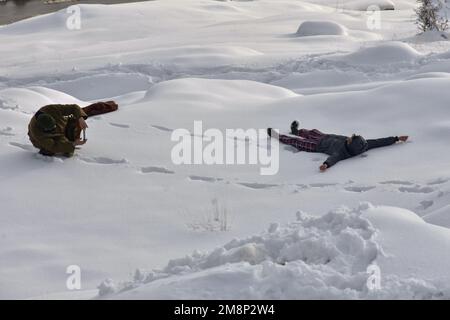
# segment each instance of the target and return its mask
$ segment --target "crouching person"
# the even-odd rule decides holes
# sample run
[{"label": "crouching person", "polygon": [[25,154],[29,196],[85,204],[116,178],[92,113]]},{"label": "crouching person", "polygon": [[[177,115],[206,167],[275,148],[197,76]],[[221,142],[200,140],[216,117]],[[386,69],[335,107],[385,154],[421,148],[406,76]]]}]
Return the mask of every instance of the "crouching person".
[{"label": "crouching person", "polygon": [[80,135],[82,130],[88,127],[85,121],[87,114],[78,105],[74,104],[62,105],[56,104],[54,105],[48,105],[43,107],[34,115],[29,124],[29,129],[28,133],[30,140],[34,147],[38,148],[40,154],[47,156],[63,155],[67,157],[72,157],[76,146],[85,144],[87,140],[81,140]]}]

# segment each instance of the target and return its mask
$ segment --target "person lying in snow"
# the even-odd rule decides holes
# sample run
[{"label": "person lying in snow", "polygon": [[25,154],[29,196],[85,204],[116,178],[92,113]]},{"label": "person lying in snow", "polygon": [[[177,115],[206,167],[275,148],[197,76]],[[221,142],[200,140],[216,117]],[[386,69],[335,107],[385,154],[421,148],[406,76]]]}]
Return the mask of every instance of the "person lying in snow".
[{"label": "person lying in snow", "polygon": [[323,133],[316,129],[311,130],[303,129],[298,129],[299,124],[297,120],[291,123],[291,134],[297,136],[279,135],[269,127],[267,130],[269,136],[279,139],[280,142],[294,147],[301,151],[324,153],[330,156],[319,168],[322,172],[334,165],[338,162],[361,154],[370,149],[392,145],[398,141],[403,142],[407,141],[408,136],[395,136],[377,139],[371,139],[365,140],[362,136],[354,134],[350,137],[339,135]]},{"label": "person lying in snow", "polygon": [[74,153],[76,146],[84,145],[87,140],[81,138],[81,132],[88,128],[85,120],[90,116],[101,114],[117,110],[119,105],[112,101],[107,102],[98,102],[83,108],[75,104],[58,104],[48,105],[40,108],[32,118],[28,127],[28,135],[30,140],[34,147],[38,148],[40,154],[47,156],[63,155],[70,158]]}]

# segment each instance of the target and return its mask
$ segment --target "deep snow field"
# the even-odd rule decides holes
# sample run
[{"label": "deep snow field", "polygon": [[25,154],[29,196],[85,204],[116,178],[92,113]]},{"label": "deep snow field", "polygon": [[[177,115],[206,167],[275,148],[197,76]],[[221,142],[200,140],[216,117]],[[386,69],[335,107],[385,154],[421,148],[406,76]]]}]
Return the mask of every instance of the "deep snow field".
[{"label": "deep snow field", "polygon": [[[450,81],[450,43],[438,35],[417,35],[413,10],[416,0],[335,1],[331,0],[257,0],[253,1],[161,0],[117,5],[81,5],[81,30],[66,29],[68,14],[65,10],[0,27],[0,298],[84,299],[88,298],[135,299],[335,299],[450,299]],[[294,118],[305,127],[348,136],[355,132],[369,138],[409,134],[409,142],[371,151],[359,157],[341,162],[323,174],[317,169],[327,155],[297,152],[281,145],[279,173],[263,177],[255,165],[174,165],[171,159],[171,132],[181,127],[193,132],[194,121],[203,120],[203,128],[278,128],[285,132]],[[71,159],[40,157],[27,138],[27,125],[34,111],[49,103],[76,103],[84,107],[94,101],[111,99],[120,103],[120,111],[88,119],[87,143]],[[77,264],[81,269],[82,290],[69,292],[66,287],[66,267]],[[373,2],[394,10],[380,11],[381,29],[368,29],[366,7]],[[366,285],[373,265],[380,267],[380,287],[373,290]]]}]

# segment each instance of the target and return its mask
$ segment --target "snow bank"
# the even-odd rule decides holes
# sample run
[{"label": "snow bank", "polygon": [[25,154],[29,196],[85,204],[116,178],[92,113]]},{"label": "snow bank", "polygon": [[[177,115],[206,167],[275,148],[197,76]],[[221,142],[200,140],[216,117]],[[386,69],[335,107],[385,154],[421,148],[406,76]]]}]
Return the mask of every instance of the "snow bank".
[{"label": "snow bank", "polygon": [[[150,272],[137,271],[133,281],[115,285],[111,279],[100,284],[100,297],[116,299],[348,299],[375,298],[439,298],[450,297],[450,292],[431,282],[415,279],[402,278],[395,275],[383,275],[383,286],[374,292],[367,285],[370,274],[370,267],[376,264],[377,257],[385,254],[376,239],[378,232],[363,214],[378,210],[367,202],[354,209],[342,207],[320,217],[313,217],[301,212],[297,212],[297,221],[284,225],[272,224],[266,232],[243,239],[236,239],[208,253],[197,252],[180,259],[171,260],[163,270],[154,270]],[[417,215],[399,212],[396,208],[382,208],[388,214],[399,215],[398,219],[407,221]]]},{"label": "snow bank", "polygon": [[9,109],[14,110],[16,109],[26,113],[32,113],[38,110],[43,105],[60,103],[85,105],[83,102],[69,95],[59,91],[43,87],[30,87],[28,88],[8,88],[0,91],[0,109]]},{"label": "snow bank", "polygon": [[385,276],[391,275],[395,275],[402,278],[411,278],[429,281],[442,288],[446,288],[446,297],[449,298],[450,273],[448,272],[450,264],[450,256],[449,252],[450,244],[450,229],[427,223],[413,212],[409,210],[399,208],[379,206],[371,208],[364,213],[364,217],[370,220],[374,228],[378,230],[375,239],[382,247],[384,254],[378,257],[377,263]]},{"label": "snow bank", "polygon": [[275,86],[253,81],[241,80],[227,80],[209,79],[187,78],[162,82],[155,85],[148,90],[143,101],[157,100],[174,101],[197,101],[197,104],[210,104],[223,107],[232,108],[245,102],[252,101],[256,104],[275,101],[281,99],[300,96],[289,90]]},{"label": "snow bank", "polygon": [[335,22],[329,21],[304,21],[299,27],[295,35],[301,37],[307,36],[330,35],[338,35],[340,36],[347,35],[347,28],[342,25]]},{"label": "snow bank", "polygon": [[362,48],[359,50],[350,54],[342,56],[338,59],[346,62],[350,64],[361,65],[375,65],[382,64],[405,63],[412,63],[422,56],[420,53],[406,43],[398,42],[390,42],[388,43],[384,43],[370,47]]},{"label": "snow bank", "polygon": [[97,99],[97,100],[121,95],[136,91],[147,90],[152,83],[151,77],[136,73],[132,74],[131,73],[120,73],[108,74],[109,73],[82,77],[72,80],[60,81],[56,83],[49,85],[50,88],[64,92],[79,99],[87,101]]}]

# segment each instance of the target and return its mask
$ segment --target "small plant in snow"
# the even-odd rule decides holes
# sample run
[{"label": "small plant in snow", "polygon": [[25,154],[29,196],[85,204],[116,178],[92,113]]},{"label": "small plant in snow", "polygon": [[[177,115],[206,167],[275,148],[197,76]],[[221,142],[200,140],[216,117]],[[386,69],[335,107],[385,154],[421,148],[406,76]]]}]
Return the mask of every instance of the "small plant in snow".
[{"label": "small plant in snow", "polygon": [[422,32],[431,31],[438,31],[442,32],[448,29],[448,20],[446,12],[447,8],[447,0],[418,0],[419,6],[415,11],[417,15],[416,23]]},{"label": "small plant in snow", "polygon": [[211,207],[201,212],[198,219],[191,222],[187,223],[188,227],[196,231],[207,231],[211,232],[218,231],[230,231],[230,220],[228,208],[224,205],[215,197],[211,202]]},{"label": "small plant in snow", "polygon": [[225,231],[229,230],[228,215],[228,211],[226,207],[220,205],[219,201],[215,198],[212,202],[213,209],[214,215],[214,221],[218,226],[220,231]]}]

